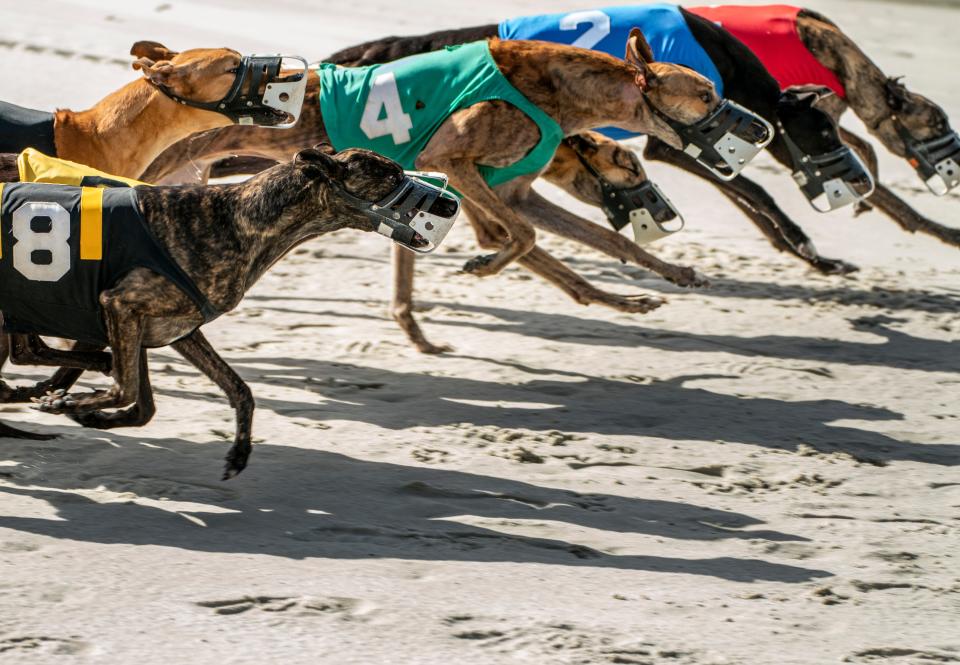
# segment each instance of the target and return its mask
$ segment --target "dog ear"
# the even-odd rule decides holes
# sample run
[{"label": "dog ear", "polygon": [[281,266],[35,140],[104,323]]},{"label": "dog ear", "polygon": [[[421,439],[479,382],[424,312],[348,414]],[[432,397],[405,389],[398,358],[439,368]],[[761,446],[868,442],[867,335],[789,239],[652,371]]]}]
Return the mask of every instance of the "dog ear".
[{"label": "dog ear", "polygon": [[335,155],[337,151],[334,148],[329,142],[317,143],[319,144],[314,145],[312,149],[326,154],[331,156]]},{"label": "dog ear", "polygon": [[139,58],[146,58],[154,61],[167,60],[173,59],[178,53],[170,50],[158,42],[148,41],[138,41],[131,46],[130,55]]},{"label": "dog ear", "polygon": [[302,169],[305,174],[310,178],[327,177],[341,177],[343,168],[342,165],[338,162],[328,153],[315,148],[301,150],[294,158],[294,164]]},{"label": "dog ear", "polygon": [[169,85],[172,79],[177,72],[176,67],[168,61],[156,62],[148,58],[142,57],[133,63],[134,70],[142,70],[144,78],[156,85]]},{"label": "dog ear", "polygon": [[805,86],[794,86],[781,93],[780,99],[779,103],[793,108],[813,108],[817,102],[834,94],[836,94],[829,88],[824,86],[814,85],[807,85]]},{"label": "dog ear", "polygon": [[635,27],[631,29],[626,46],[625,61],[637,69],[638,73],[636,78],[637,86],[646,91],[656,77],[648,65],[655,61],[652,50],[643,33],[639,28]]}]

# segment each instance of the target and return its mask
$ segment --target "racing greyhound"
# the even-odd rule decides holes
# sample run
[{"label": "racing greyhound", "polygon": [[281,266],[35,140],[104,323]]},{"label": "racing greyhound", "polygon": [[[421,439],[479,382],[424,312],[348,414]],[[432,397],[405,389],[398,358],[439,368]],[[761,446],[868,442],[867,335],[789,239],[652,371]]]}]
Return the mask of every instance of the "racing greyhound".
[{"label": "racing greyhound", "polygon": [[[117,187],[104,189],[28,183],[6,184],[0,195],[0,237],[17,239],[15,245],[0,248],[0,305],[9,327],[18,334],[44,334],[86,341],[100,349],[109,345],[113,354],[88,351],[76,365],[98,370],[109,369],[115,383],[107,390],[75,395],[61,389],[36,401],[43,412],[67,414],[85,425],[102,429],[143,425],[152,418],[154,407],[148,373],[146,349],[170,345],[225,391],[238,418],[234,444],[228,452],[224,480],[242,472],[250,455],[254,401],[249,388],[213,349],[200,330],[201,325],[236,307],[247,290],[292,248],[309,239],[345,228],[379,232],[415,250],[440,241],[459,213],[458,199],[434,185],[404,173],[398,164],[367,150],[348,150],[335,155],[314,149],[299,152],[293,161],[275,167],[242,184],[192,187]],[[30,437],[5,425],[0,434]],[[125,409],[107,415],[103,409]]]}]

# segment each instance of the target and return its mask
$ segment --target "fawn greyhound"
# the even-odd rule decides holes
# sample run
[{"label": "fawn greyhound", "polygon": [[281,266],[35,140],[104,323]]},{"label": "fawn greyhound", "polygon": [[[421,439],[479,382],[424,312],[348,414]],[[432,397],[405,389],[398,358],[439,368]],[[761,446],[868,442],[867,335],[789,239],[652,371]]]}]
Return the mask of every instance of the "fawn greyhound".
[{"label": "fawn greyhound", "polygon": [[[114,188],[102,189],[46,184],[10,183],[0,195],[3,238],[14,237],[18,242],[0,255],[0,305],[10,327],[21,333],[39,333],[84,340],[97,348],[78,354],[73,366],[111,372],[114,382],[108,390],[73,395],[61,389],[36,400],[42,411],[67,414],[87,426],[108,428],[144,425],[154,413],[145,349],[170,345],[224,390],[237,414],[236,438],[227,456],[225,480],[242,471],[250,454],[253,399],[249,388],[212,348],[199,329],[205,322],[236,307],[247,290],[292,248],[309,239],[345,228],[380,232],[417,250],[430,241],[413,229],[450,225],[460,211],[457,199],[433,185],[407,175],[392,161],[366,150],[347,150],[334,156],[316,149],[299,152],[293,161],[275,167],[240,185]],[[10,436],[31,436],[5,425],[1,433]],[[37,252],[46,252],[49,260],[35,262]],[[103,409],[125,409],[107,414]],[[101,352],[108,345],[113,354]]]},{"label": "fawn greyhound", "polygon": [[[910,231],[926,232],[950,244],[960,244],[960,231],[929,221],[881,184],[873,188],[864,166],[841,144],[841,138],[854,148],[876,176],[876,157],[868,143],[835,123],[848,103],[893,153],[911,158],[925,180],[940,181],[937,163],[946,176],[960,158],[960,147],[941,109],[928,100],[885,78],[871,61],[837,27],[815,12],[786,7],[715,7],[686,9],[672,5],[643,5],[513,19],[496,24],[409,37],[390,37],[342,50],[328,59],[353,66],[384,62],[462,42],[496,36],[561,41],[609,51],[625,25],[651,25],[666,37],[656,43],[668,52],[661,57],[692,66],[722,85],[723,94],[777,123],[781,131],[769,148],[772,156],[792,170],[809,199],[824,193],[827,179],[844,178],[855,196],[839,195],[848,202],[869,193],[868,202]],[[655,138],[648,141],[643,157],[666,162],[708,179],[753,221],[777,250],[789,252],[823,273],[845,273],[856,269],[846,262],[820,256],[802,229],[784,213],[766,191],[742,175],[728,182],[712,176],[679,152]],[[834,120],[830,128],[813,108],[800,113],[795,95],[785,95],[776,106],[777,92],[801,84],[809,91],[821,87],[820,100],[802,97]],[[797,66],[803,56],[790,49],[789,22],[769,22],[785,12],[795,26],[808,52],[806,67]],[[683,23],[661,18],[677,15]],[[846,99],[830,94],[831,90],[845,95]],[[683,43],[684,32],[692,43]]]}]

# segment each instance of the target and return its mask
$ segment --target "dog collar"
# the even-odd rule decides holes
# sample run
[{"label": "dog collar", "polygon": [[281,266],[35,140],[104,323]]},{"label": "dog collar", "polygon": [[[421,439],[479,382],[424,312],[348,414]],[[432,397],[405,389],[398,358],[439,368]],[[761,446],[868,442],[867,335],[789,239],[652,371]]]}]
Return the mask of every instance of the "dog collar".
[{"label": "dog collar", "polygon": [[[410,171],[404,173],[404,178],[400,185],[379,201],[371,202],[352,195],[339,185],[335,185],[338,192],[350,205],[374,221],[374,230],[412,251],[424,254],[433,252],[441,243],[452,227],[460,212],[460,199],[447,189],[448,180],[446,174]],[[442,181],[443,186],[433,185],[432,180]]]},{"label": "dog collar", "polygon": [[[191,107],[216,112],[229,117],[235,124],[276,128],[280,129],[294,127],[302,110],[306,90],[308,65],[304,58],[297,56],[263,55],[242,56],[232,87],[221,101],[201,102],[185,98],[176,94],[167,86],[160,84],[152,84],[176,103]],[[302,63],[302,71],[282,74],[283,70],[294,64],[298,69]],[[263,85],[263,94],[259,92]]]},{"label": "dog collar", "polygon": [[693,157],[721,180],[728,181],[736,177],[756,155],[760,153],[774,138],[774,129],[767,120],[730,100],[725,99],[712,113],[694,124],[686,125],[668,116],[651,103],[654,114],[669,125],[680,137],[684,144],[683,151]]},{"label": "dog collar", "polygon": [[633,229],[635,240],[638,245],[644,245],[673,234],[683,229],[685,225],[684,219],[672,203],[652,181],[648,180],[635,187],[616,186],[604,177],[587,159],[577,147],[571,145],[581,164],[599,182],[602,196],[602,209],[613,229],[618,232],[629,224]]},{"label": "dog collar", "polygon": [[855,203],[871,195],[875,187],[874,179],[863,162],[856,153],[847,146],[843,146],[833,151],[819,155],[804,154],[778,122],[779,129],[791,155],[794,165],[793,177],[813,208],[822,213],[829,212]]},{"label": "dog collar", "polygon": [[897,116],[893,116],[893,121],[899,135],[905,146],[908,160],[931,192],[937,196],[943,196],[960,184],[960,136],[954,131],[926,141],[919,141],[912,136]]}]

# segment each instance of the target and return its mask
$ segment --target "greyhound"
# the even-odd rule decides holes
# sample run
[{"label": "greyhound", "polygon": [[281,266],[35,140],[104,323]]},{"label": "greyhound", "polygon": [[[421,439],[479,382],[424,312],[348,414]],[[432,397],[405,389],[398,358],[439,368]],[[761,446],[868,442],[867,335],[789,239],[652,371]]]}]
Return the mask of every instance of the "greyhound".
[{"label": "greyhound", "polygon": [[[925,180],[941,181],[935,165],[942,162],[941,171],[957,167],[952,179],[960,181],[960,146],[943,111],[929,100],[906,90],[899,82],[888,79],[838,27],[817,12],[786,7],[713,7],[677,8],[698,43],[723,79],[725,95],[774,121],[768,112],[774,89],[803,84],[806,89],[824,89],[814,106],[831,116],[835,125],[843,111],[850,106],[892,153],[910,159]],[[597,46],[610,28],[609,13],[640,16],[652,9],[651,5],[569,13],[559,18],[565,31],[524,29],[522,18],[501,23],[410,37],[392,37],[345,49],[330,56],[330,61],[357,66],[388,61],[466,41],[515,34],[527,38],[544,38]],[[741,176],[728,183],[713,177],[712,182],[758,226],[775,248],[793,254],[823,273],[848,273],[857,269],[847,262],[821,257],[802,229],[784,213],[761,187]],[[815,164],[819,155],[836,155],[842,139],[861,155],[876,180],[877,159],[869,143],[839,126],[829,130],[811,112],[798,115],[792,110],[793,124],[783,122],[782,112],[777,114],[782,130],[769,148],[772,156],[796,173],[803,173],[804,158]],[[926,232],[949,244],[960,245],[960,230],[945,227],[922,216],[884,186],[878,183],[866,200],[910,232]],[[760,20],[772,12],[792,14],[797,31],[820,68],[801,70],[808,78],[798,77],[793,57],[788,64],[772,56],[785,50],[790,36]],[[709,179],[710,175],[658,139],[648,141],[644,154],[645,159],[665,162]],[[824,152],[811,151],[809,144],[821,131],[830,131],[831,139]],[[868,193],[866,180],[852,169],[850,180],[861,193]],[[749,47],[755,41],[766,47],[752,52]],[[534,27],[551,17],[535,17]],[[803,178],[809,180],[815,173],[804,173]],[[858,212],[869,208],[861,202]],[[606,25],[606,32],[596,30]]]},{"label": "greyhound", "polygon": [[[311,238],[346,228],[379,232],[418,250],[430,241],[416,232],[413,220],[448,228],[459,212],[459,200],[436,187],[405,174],[397,163],[366,150],[348,150],[333,156],[317,149],[299,152],[292,162],[277,166],[240,185],[95,189],[45,184],[8,184],[3,195],[2,224],[18,242],[0,258],[0,305],[15,330],[83,339],[112,349],[112,353],[86,353],[87,369],[110,370],[114,383],[106,390],[77,395],[60,390],[36,400],[41,411],[69,415],[88,427],[104,428],[139,426],[153,418],[154,406],[148,373],[146,349],[170,345],[225,391],[237,416],[236,438],[228,453],[224,480],[243,471],[251,452],[251,431],[254,402],[250,389],[212,348],[199,326],[237,306],[247,290],[291,249]],[[52,255],[50,262],[34,263],[35,247]],[[37,216],[46,220],[50,228],[42,234],[34,227]],[[3,435],[25,434],[5,426]],[[116,235],[124,242],[103,241]],[[124,409],[107,414],[103,409]]]}]

